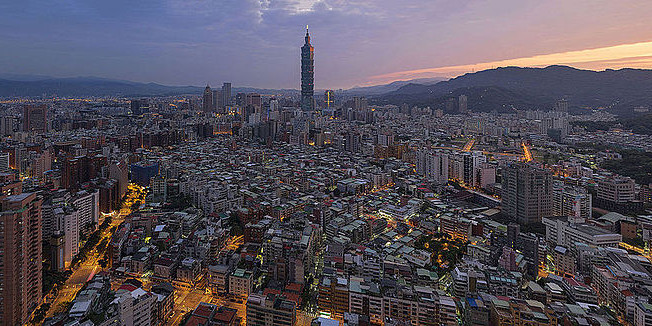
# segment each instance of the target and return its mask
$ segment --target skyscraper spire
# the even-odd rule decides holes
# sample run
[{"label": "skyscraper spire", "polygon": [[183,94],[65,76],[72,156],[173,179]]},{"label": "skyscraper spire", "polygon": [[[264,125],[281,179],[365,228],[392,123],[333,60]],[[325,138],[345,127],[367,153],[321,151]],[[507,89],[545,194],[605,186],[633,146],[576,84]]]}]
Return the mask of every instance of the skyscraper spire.
[{"label": "skyscraper spire", "polygon": [[310,37],[307,25],[306,27],[305,43],[301,48],[301,106],[304,111],[310,111],[314,110],[314,49],[310,43]]}]

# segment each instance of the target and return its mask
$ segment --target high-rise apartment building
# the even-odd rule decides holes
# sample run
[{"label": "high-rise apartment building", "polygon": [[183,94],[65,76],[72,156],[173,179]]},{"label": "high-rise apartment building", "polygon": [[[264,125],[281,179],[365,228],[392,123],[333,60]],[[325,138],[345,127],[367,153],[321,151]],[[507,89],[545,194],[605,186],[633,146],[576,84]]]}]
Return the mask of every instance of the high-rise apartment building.
[{"label": "high-rise apartment building", "polygon": [[47,106],[44,104],[40,105],[28,105],[24,107],[23,112],[23,131],[30,132],[47,132],[47,126],[48,122],[47,113]]},{"label": "high-rise apartment building", "polygon": [[314,110],[314,49],[310,42],[311,40],[308,30],[306,27],[305,43],[301,48],[301,110],[308,111]]},{"label": "high-rise apartment building", "polygon": [[433,180],[437,183],[444,184],[448,182],[449,176],[449,154],[442,151],[433,151],[424,149],[418,152],[416,156],[416,172],[420,175]]},{"label": "high-rise apartment building", "polygon": [[354,97],[353,102],[354,100],[354,109],[357,111],[362,110],[366,110],[368,107],[368,103],[367,98],[363,97]]},{"label": "high-rise apartment building", "polygon": [[553,211],[552,194],[552,173],[548,170],[531,164],[523,163],[514,163],[503,169],[502,178],[502,202],[503,212],[517,221],[522,224],[526,224],[536,222],[540,222],[542,217],[551,216]]},{"label": "high-rise apartment building", "polygon": [[571,216],[581,218],[591,218],[592,214],[592,196],[584,188],[566,185],[562,182],[558,181],[553,184],[553,214],[556,216]]},{"label": "high-rise apartment building", "polygon": [[9,172],[10,168],[9,159],[10,161],[10,156],[8,152],[0,152],[0,172],[2,173]]},{"label": "high-rise apartment building", "polygon": [[95,190],[83,190],[76,193],[72,199],[73,207],[79,212],[79,227],[87,236],[98,228],[99,218],[99,191],[94,189]]},{"label": "high-rise apartment building", "polygon": [[213,111],[213,96],[212,91],[209,85],[207,85],[204,91],[203,96],[202,111],[206,112],[210,112]]},{"label": "high-rise apartment building", "polygon": [[486,162],[486,158],[482,152],[478,151],[473,152],[469,153],[463,153],[463,177],[462,179],[465,184],[469,186],[479,186],[479,177],[478,170],[482,164]]},{"label": "high-rise apartment building", "polygon": [[18,128],[18,120],[16,117],[12,116],[2,116],[4,117],[0,117],[0,134],[4,136],[8,136],[13,134]]},{"label": "high-rise apartment building", "polygon": [[222,84],[221,93],[221,107],[227,107],[231,105],[231,83],[226,82]]},{"label": "high-rise apartment building", "polygon": [[40,303],[42,296],[42,248],[41,209],[42,199],[34,193],[22,193],[2,198],[1,203],[1,211],[0,245],[2,249],[0,253],[0,319],[3,325],[17,325],[26,324],[31,313]]},{"label": "high-rise apartment building", "polygon": [[568,112],[569,106],[568,101],[565,99],[560,99],[558,100],[557,100],[554,107],[555,111],[562,112]]},{"label": "high-rise apartment building", "polygon": [[222,97],[222,91],[220,90],[212,90],[212,105],[213,109],[217,109],[223,107],[222,102],[223,104]]},{"label": "high-rise apartment building", "polygon": [[468,99],[466,95],[460,95],[458,99],[458,103],[459,113],[464,114],[468,113]]},{"label": "high-rise apartment building", "polygon": [[130,109],[133,115],[140,115],[141,113],[141,105],[139,100],[135,99],[134,99],[130,101]]}]

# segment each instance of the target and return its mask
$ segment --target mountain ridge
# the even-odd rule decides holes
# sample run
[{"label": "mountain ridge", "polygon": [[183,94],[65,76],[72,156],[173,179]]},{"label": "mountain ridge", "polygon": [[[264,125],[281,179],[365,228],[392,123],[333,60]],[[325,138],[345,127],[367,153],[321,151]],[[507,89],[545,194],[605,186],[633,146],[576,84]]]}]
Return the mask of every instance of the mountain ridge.
[{"label": "mountain ridge", "polygon": [[[156,96],[194,94],[201,94],[205,86],[181,85],[174,86],[151,82],[139,82],[91,76],[57,77],[38,75],[0,74],[0,97],[33,97],[57,95],[63,97],[82,96]],[[422,78],[408,81],[397,81],[387,84],[362,87],[355,87],[342,91],[347,95],[361,95],[368,96],[381,94],[395,90],[410,82],[420,82],[426,85],[430,85],[443,80],[442,78]],[[272,89],[241,86],[232,88],[234,93],[241,92],[258,92],[264,94],[282,94],[299,95],[299,89]],[[325,90],[316,90],[317,95]]]},{"label": "mountain ridge", "polygon": [[[437,99],[459,89],[468,88],[496,87],[528,97],[537,109],[544,107],[550,109],[555,101],[561,98],[567,99],[572,107],[607,108],[619,114],[628,114],[634,108],[639,106],[652,107],[652,70],[628,68],[599,71],[586,70],[560,65],[554,65],[542,68],[503,67],[465,74],[433,85],[408,84],[395,91],[383,94],[375,98],[377,103],[398,104],[419,104],[430,103],[434,105],[441,105]],[[478,111],[488,111],[480,105],[470,109]],[[502,103],[508,106],[510,102]],[[526,107],[516,109],[531,109]]]}]

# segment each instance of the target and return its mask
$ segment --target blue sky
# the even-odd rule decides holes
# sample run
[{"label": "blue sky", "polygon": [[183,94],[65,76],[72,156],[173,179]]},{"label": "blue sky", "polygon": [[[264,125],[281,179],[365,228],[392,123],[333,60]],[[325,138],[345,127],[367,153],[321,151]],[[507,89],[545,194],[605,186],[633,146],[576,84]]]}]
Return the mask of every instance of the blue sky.
[{"label": "blue sky", "polygon": [[[93,76],[178,85],[218,84],[230,80],[234,85],[277,88],[297,88],[299,84],[299,48],[302,44],[305,25],[309,23],[315,49],[316,88],[345,88],[414,77],[451,76],[494,64],[511,64],[511,60],[534,57],[533,61],[519,61],[530,65],[558,63],[566,63],[585,68],[598,69],[627,66],[652,67],[652,42],[652,30],[648,21],[652,15],[652,1],[628,0],[491,0],[483,1],[461,0],[311,0],[303,1],[249,0],[104,0],[7,0],[0,3],[0,72],[60,76]],[[600,58],[582,63],[583,52],[566,62],[566,54],[589,49],[601,49]],[[621,45],[639,43],[636,53],[617,51]],[[536,59],[548,55],[546,61]]]}]

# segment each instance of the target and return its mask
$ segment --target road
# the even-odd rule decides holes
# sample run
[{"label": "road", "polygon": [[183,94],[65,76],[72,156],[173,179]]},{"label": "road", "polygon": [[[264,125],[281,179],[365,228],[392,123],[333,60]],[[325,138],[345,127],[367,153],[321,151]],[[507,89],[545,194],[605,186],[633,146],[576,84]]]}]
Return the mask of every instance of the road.
[{"label": "road", "polygon": [[[95,274],[102,270],[98,261],[102,259],[103,253],[93,249],[90,253],[86,261],[80,264],[73,272],[70,278],[66,281],[51,305],[50,310],[46,313],[46,318],[51,317],[61,312],[59,308],[64,303],[72,301],[79,290],[84,286],[86,282],[93,278]],[[109,226],[103,230],[98,243],[102,242],[106,238],[110,239],[112,236],[111,230],[121,224],[124,220],[131,212],[129,208],[132,203],[137,200],[144,200],[145,193],[142,188],[133,185],[129,185],[130,191],[126,200],[122,208],[117,215],[113,217]]]},{"label": "road", "polygon": [[[168,321],[167,325],[178,325],[185,313],[192,310],[201,302],[211,303],[220,306],[226,306],[238,310],[237,316],[243,321],[245,320],[245,314],[244,299],[241,299],[243,303],[239,303],[230,301],[231,297],[215,294],[211,294],[206,291],[208,287],[208,277],[204,276],[198,283],[193,286],[184,286],[174,285],[177,291],[175,295],[175,308],[173,314]],[[229,238],[223,250],[235,250],[244,243],[243,236]]]},{"label": "road", "polygon": [[200,302],[204,302],[214,304],[218,306],[224,306],[238,310],[237,311],[237,315],[243,322],[246,320],[244,298],[241,303],[231,301],[232,297],[228,297],[223,295],[213,294],[208,294],[206,291],[206,281],[202,280],[198,285],[188,288],[180,287],[176,286],[177,292],[175,295],[175,308],[173,313],[166,324],[167,325],[178,325],[183,317],[188,311],[192,311]]},{"label": "road", "polygon": [[[61,288],[50,309],[46,315],[46,317],[51,317],[62,311],[58,311],[62,303],[69,302],[73,300],[76,294],[85,284],[88,281],[94,277],[96,273],[102,270],[99,264],[99,260],[101,259],[103,254],[94,249],[91,252],[88,258],[75,269],[69,279],[64,284],[63,288]],[[103,232],[99,242],[106,238],[109,238],[113,235],[109,232],[113,227],[118,225],[123,222],[126,215],[119,214],[114,218],[113,218],[111,223]]]}]

